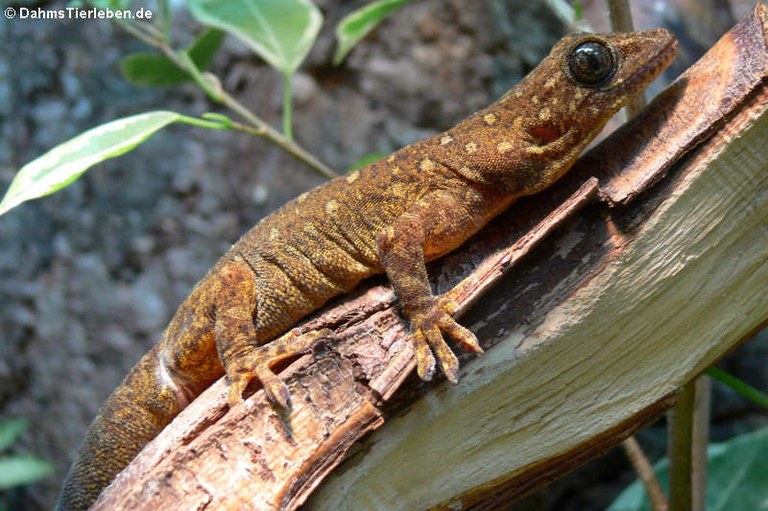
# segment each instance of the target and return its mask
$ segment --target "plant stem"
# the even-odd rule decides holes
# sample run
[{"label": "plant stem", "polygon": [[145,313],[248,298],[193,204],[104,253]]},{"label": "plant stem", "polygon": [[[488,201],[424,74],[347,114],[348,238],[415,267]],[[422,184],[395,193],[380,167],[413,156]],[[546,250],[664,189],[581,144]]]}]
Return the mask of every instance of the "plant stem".
[{"label": "plant stem", "polygon": [[651,507],[652,511],[668,511],[668,503],[665,496],[664,491],[655,475],[652,465],[634,436],[632,436],[623,441],[622,445],[628,458],[639,477],[646,491]]},{"label": "plant stem", "polygon": [[226,92],[221,89],[221,103],[239,115],[251,124],[255,128],[251,133],[262,137],[277,145],[292,156],[301,161],[320,174],[327,178],[331,179],[337,176],[338,174],[321,162],[295,142],[285,137],[250,111]]},{"label": "plant stem", "polygon": [[695,383],[692,381],[685,384],[680,395],[679,400],[675,406],[668,414],[668,426],[669,486],[670,493],[669,502],[669,511],[692,511],[692,449],[693,427],[693,415],[695,396]]},{"label": "plant stem", "polygon": [[219,121],[202,119],[183,115],[178,119],[180,123],[181,122],[199,127],[210,129],[215,129],[220,130],[231,129],[231,124],[226,124]]},{"label": "plant stem", "polygon": [[293,139],[292,126],[292,92],[291,88],[292,80],[292,74],[286,73],[284,74],[283,93],[283,133],[286,139],[291,140]]},{"label": "plant stem", "polygon": [[706,373],[724,384],[730,387],[744,397],[765,408],[768,409],[768,395],[753,387],[731,374],[716,367],[710,367]]},{"label": "plant stem", "polygon": [[320,161],[290,138],[281,134],[235,99],[220,87],[216,80],[200,72],[189,57],[173,50],[156,30],[149,30],[142,25],[138,25],[125,22],[118,22],[121,27],[145,43],[159,50],[178,67],[191,75],[211,99],[223,105],[238,115],[250,124],[254,128],[249,130],[241,130],[266,139],[273,143],[298,160],[304,163],[316,172],[330,179],[339,175],[329,167]]},{"label": "plant stem", "polygon": [[609,13],[612,29],[615,31],[625,32],[633,30],[633,24],[631,12],[628,0],[609,0],[608,4],[609,8]]},{"label": "plant stem", "polygon": [[[616,32],[630,32],[634,30],[629,0],[609,0],[608,3],[612,30]],[[627,119],[632,118],[644,108],[647,102],[645,92],[643,90],[628,102],[626,106]]]},{"label": "plant stem", "polygon": [[693,420],[692,455],[692,505],[694,511],[706,511],[706,492],[708,461],[709,431],[711,403],[711,377],[701,374],[695,381],[695,390]]}]

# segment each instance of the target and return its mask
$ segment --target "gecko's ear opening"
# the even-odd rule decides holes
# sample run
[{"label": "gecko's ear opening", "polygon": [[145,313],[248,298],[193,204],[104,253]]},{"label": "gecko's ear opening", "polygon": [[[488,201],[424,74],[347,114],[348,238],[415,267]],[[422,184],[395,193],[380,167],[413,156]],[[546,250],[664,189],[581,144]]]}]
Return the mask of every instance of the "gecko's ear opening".
[{"label": "gecko's ear opening", "polygon": [[544,146],[558,139],[561,135],[557,129],[554,126],[544,125],[533,126],[529,131],[529,134],[538,146]]}]

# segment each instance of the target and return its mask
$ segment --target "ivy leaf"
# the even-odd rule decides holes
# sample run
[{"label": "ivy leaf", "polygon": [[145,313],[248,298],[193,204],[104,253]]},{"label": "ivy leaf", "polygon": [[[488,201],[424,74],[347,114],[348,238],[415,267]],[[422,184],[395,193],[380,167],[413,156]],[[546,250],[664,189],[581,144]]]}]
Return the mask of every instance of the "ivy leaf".
[{"label": "ivy leaf", "polygon": [[53,466],[49,462],[30,456],[15,455],[11,456],[0,457],[0,490],[6,490],[14,487],[28,484],[53,474]]},{"label": "ivy leaf", "polygon": [[100,162],[123,154],[133,149],[158,130],[173,122],[184,121],[185,117],[177,113],[166,111],[154,111],[112,121],[89,130],[52,149],[43,155],[22,167],[12,182],[0,204],[0,216],[22,202],[44,196],[55,192],[75,181],[90,167]]},{"label": "ivy leaf", "polygon": [[333,65],[339,65],[355,45],[379,24],[392,11],[410,2],[410,0],[378,0],[356,10],[343,18],[339,23],[336,29],[337,45],[333,60]]},{"label": "ivy leaf", "polygon": [[23,432],[27,429],[28,425],[27,421],[22,418],[17,418],[15,419],[5,419],[0,422],[0,450],[4,450],[12,446]]},{"label": "ivy leaf", "polygon": [[[191,76],[165,56],[154,53],[141,52],[129,55],[122,60],[120,66],[121,71],[126,78],[133,83],[143,86],[172,86],[192,80]],[[202,71],[208,68],[223,41],[226,34],[221,30],[210,28],[203,33],[186,51],[198,69]]]},{"label": "ivy leaf", "polygon": [[310,0],[188,0],[188,7],[193,16],[202,24],[222,29],[240,39],[273,67],[279,70],[285,75],[292,75],[304,59],[314,43],[322,22],[322,14]]}]

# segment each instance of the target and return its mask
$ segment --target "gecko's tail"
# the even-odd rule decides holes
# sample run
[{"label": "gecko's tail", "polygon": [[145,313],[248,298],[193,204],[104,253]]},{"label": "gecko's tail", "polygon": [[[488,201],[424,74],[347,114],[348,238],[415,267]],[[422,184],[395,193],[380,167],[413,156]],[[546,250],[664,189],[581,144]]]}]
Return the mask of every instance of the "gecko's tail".
[{"label": "gecko's tail", "polygon": [[186,403],[177,393],[173,386],[160,376],[162,367],[158,357],[160,347],[156,346],[146,353],[102,406],[91,426],[80,448],[77,458],[69,470],[56,506],[56,511],[86,510],[93,504],[101,492],[114,478],[141,450],[151,440],[185,407]]}]

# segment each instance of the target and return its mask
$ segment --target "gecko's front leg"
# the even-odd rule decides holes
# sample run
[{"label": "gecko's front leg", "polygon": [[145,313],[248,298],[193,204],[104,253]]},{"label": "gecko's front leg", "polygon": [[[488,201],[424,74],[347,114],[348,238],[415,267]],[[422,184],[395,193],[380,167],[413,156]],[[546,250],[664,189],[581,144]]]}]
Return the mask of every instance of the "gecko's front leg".
[{"label": "gecko's front leg", "polygon": [[[433,296],[427,274],[425,252],[445,253],[464,240],[469,223],[475,223],[469,214],[463,214],[467,206],[462,197],[443,191],[430,193],[419,201],[378,236],[379,259],[401,303],[403,311],[409,320],[416,357],[418,374],[424,381],[432,378],[437,363],[450,382],[457,383],[458,360],[444,339],[444,333],[466,351],[483,353],[475,335],[469,330],[457,323],[451,315],[456,308],[443,298]],[[457,242],[454,236],[460,233],[462,238]]]}]

